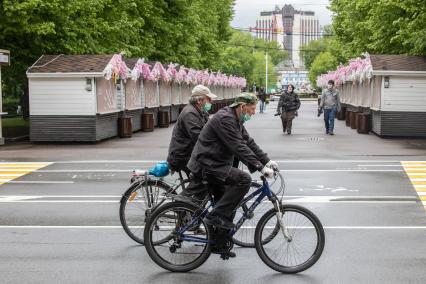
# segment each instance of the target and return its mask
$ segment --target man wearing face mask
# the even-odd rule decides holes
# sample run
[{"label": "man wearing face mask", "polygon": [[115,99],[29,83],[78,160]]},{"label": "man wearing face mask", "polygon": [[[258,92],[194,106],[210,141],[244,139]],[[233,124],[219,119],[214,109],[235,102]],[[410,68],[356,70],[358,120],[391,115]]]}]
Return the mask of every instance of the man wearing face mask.
[{"label": "man wearing face mask", "polygon": [[334,87],[335,82],[329,79],[327,89],[323,89],[320,104],[320,113],[322,109],[324,112],[324,117],[326,132],[325,134],[334,135],[334,120],[338,111],[341,109],[339,92]]},{"label": "man wearing face mask", "polygon": [[229,229],[234,228],[233,219],[236,208],[250,188],[251,182],[251,178],[249,174],[239,169],[232,166],[234,157],[238,159],[247,166],[250,172],[259,171],[267,177],[273,177],[273,169],[277,169],[277,163],[269,159],[266,153],[264,153],[249,135],[243,124],[248,121],[255,113],[256,109],[256,97],[250,94],[243,94],[238,96],[233,104],[218,111],[207,123],[202,130],[192,153],[188,166],[192,173],[195,181],[206,180],[209,187],[214,194],[217,192],[221,196],[214,208],[205,218],[205,222],[210,225],[224,229]]},{"label": "man wearing face mask", "polygon": [[211,108],[212,104],[211,103],[213,99],[217,98],[208,88],[202,85],[198,85],[193,88],[189,103],[184,107],[179,116],[173,130],[172,137],[170,142],[167,160],[171,169],[175,171],[184,171],[189,175],[190,172],[186,166],[189,160],[192,151],[201,131],[208,119],[208,112]]}]

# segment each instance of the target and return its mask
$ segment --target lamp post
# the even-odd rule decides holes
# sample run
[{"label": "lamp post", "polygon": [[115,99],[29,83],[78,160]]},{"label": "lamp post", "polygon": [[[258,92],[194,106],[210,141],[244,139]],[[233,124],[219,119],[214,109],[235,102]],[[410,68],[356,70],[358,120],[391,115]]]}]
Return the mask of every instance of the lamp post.
[{"label": "lamp post", "polygon": [[265,84],[265,93],[267,93],[268,87],[268,53],[266,50],[265,57],[265,63],[266,61],[265,67],[266,65],[265,72],[266,81]]},{"label": "lamp post", "polygon": [[4,143],[4,139],[2,135],[2,126],[1,119],[2,115],[4,115],[8,113],[3,113],[2,108],[2,93],[1,74],[1,67],[10,65],[10,53],[8,50],[4,50],[0,49],[0,145],[3,145]]}]

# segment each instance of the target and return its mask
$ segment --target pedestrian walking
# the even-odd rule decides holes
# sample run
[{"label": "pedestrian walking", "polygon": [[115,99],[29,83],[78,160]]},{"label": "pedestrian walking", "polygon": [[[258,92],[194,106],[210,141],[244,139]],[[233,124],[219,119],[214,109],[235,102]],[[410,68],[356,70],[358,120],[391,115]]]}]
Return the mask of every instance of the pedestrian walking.
[{"label": "pedestrian walking", "polygon": [[326,133],[330,135],[334,135],[334,120],[338,111],[341,109],[339,92],[335,87],[335,83],[333,80],[329,80],[328,83],[327,88],[322,91],[321,99],[318,113],[324,112],[324,117]]},{"label": "pedestrian walking", "polygon": [[290,135],[292,130],[292,122],[296,115],[297,111],[300,107],[300,100],[298,96],[294,91],[294,85],[290,84],[287,86],[287,90],[284,90],[281,95],[278,104],[277,110],[277,114],[281,116],[283,132]]},{"label": "pedestrian walking", "polygon": [[260,113],[263,113],[265,109],[266,103],[266,93],[264,87],[261,87],[259,90],[258,96],[260,108]]}]

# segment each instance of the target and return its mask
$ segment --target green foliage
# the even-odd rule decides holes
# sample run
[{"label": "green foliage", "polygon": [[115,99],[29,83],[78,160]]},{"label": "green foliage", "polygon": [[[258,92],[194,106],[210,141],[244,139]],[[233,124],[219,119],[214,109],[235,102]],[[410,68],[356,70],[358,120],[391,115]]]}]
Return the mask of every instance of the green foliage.
[{"label": "green foliage", "polygon": [[340,63],[344,64],[351,58],[360,54],[354,54],[349,52],[341,43],[336,37],[332,26],[324,26],[324,36],[318,40],[314,40],[305,45],[301,47],[300,55],[304,61],[305,67],[309,70],[313,62],[318,55],[323,52],[327,51],[331,53]]},{"label": "green foliage", "polygon": [[43,54],[90,54],[113,53],[124,51],[126,55],[142,57],[167,63],[172,61],[196,68],[207,68],[216,69],[220,67],[220,56],[224,48],[224,43],[229,39],[231,32],[229,24],[233,14],[233,0],[100,0],[20,0],[1,0],[0,5],[0,48],[9,49],[12,55],[11,66],[3,69],[4,91],[7,95],[17,97],[22,93],[26,69]]},{"label": "green foliage", "polygon": [[426,55],[426,31],[425,27],[426,19],[426,6],[424,0],[380,0],[376,1],[362,0],[330,0],[330,9],[334,12],[333,23],[333,27],[341,43],[346,46],[350,53],[358,55],[366,51],[371,53],[384,54],[399,54]]},{"label": "green foliage", "polygon": [[326,51],[321,53],[317,56],[313,62],[309,71],[309,80],[315,84],[317,76],[318,76],[329,71],[335,70],[339,64],[338,59],[332,55],[329,51]]},{"label": "green foliage", "polygon": [[244,76],[247,80],[250,87],[254,82],[259,86],[265,86],[266,80],[265,73],[266,69],[265,52],[268,51],[268,86],[275,86],[277,81],[277,76],[275,73],[275,65],[287,58],[287,53],[279,48],[278,42],[266,42],[261,39],[255,39],[248,33],[238,31],[234,31],[222,55],[221,66],[219,69],[228,74],[236,74],[240,76]]}]

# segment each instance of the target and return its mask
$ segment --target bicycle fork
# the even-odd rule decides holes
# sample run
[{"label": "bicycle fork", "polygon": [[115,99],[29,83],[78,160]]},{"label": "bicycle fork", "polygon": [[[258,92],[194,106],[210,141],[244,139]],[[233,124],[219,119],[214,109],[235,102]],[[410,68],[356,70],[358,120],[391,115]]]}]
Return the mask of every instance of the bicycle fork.
[{"label": "bicycle fork", "polygon": [[284,239],[290,242],[292,241],[292,237],[290,236],[287,228],[284,224],[282,220],[283,214],[281,211],[281,208],[279,200],[276,198],[270,201],[272,201],[275,209],[275,212],[280,229],[284,237]]}]

